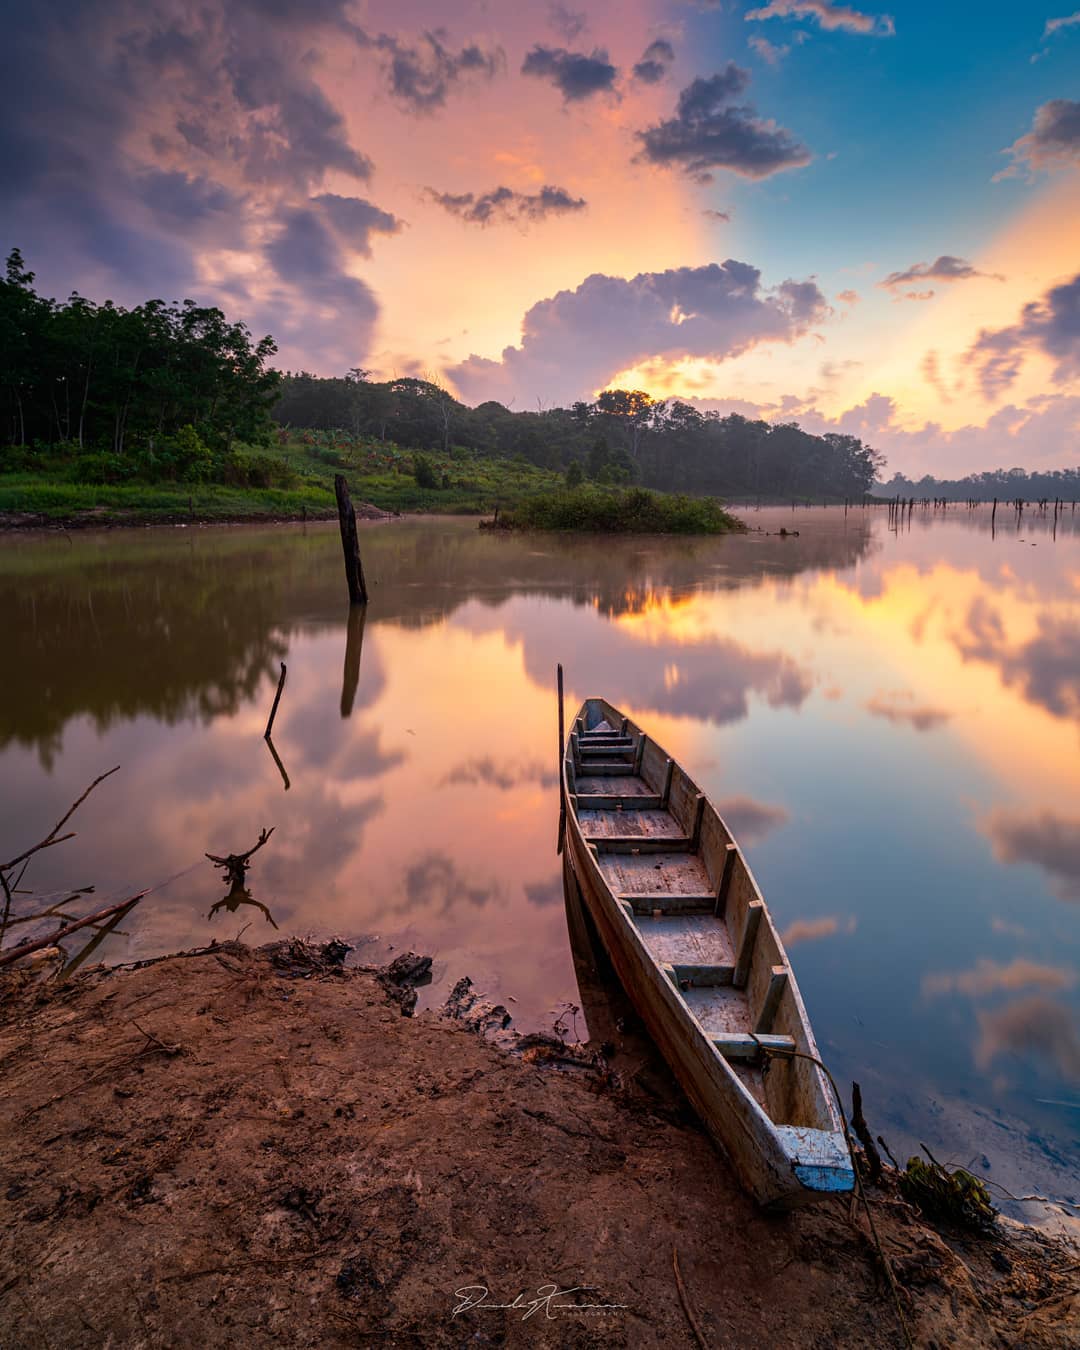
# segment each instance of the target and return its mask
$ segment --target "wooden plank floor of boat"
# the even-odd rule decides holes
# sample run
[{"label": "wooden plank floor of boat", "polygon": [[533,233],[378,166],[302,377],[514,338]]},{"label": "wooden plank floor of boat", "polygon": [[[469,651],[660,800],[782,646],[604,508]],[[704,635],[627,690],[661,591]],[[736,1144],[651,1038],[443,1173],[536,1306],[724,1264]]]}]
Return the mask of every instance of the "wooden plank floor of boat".
[{"label": "wooden plank floor of boat", "polygon": [[[710,896],[716,891],[699,854],[680,850],[641,854],[600,852],[597,861],[615,897],[641,896],[645,904],[655,901],[659,908],[667,896]],[[647,912],[636,915],[636,926],[650,954],[661,964],[696,966],[729,966],[735,963],[734,945],[726,923],[710,913],[651,914]],[[635,837],[680,840],[686,836],[677,819],[667,810],[608,809],[591,807],[579,810],[578,817],[585,838]],[[692,985],[681,993],[706,1034],[740,1032],[749,1029],[750,1019],[747,993],[728,984],[711,987]],[[584,775],[577,778],[577,793],[582,796],[618,793],[623,798],[654,795],[654,790],[640,776],[621,776],[614,785],[611,778],[591,778]],[[731,1061],[731,1067],[762,1106],[766,1106],[762,1070],[757,1064]]]}]

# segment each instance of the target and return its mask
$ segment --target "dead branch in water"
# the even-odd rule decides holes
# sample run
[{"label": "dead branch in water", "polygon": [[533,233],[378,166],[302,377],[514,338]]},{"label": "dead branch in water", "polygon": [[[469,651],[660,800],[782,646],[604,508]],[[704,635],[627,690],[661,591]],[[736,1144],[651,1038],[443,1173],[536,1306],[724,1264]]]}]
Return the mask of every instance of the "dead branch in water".
[{"label": "dead branch in water", "polygon": [[205,857],[218,867],[223,869],[227,881],[233,886],[242,886],[253,854],[265,844],[276,827],[272,827],[268,830],[263,828],[255,845],[244,853],[232,854],[222,857],[206,853]]},{"label": "dead branch in water", "polygon": [[64,925],[48,936],[15,948],[7,952],[0,953],[0,968],[6,967],[23,956],[49,946],[55,946],[59,941],[82,928],[92,925],[99,924],[115,915],[120,915],[141,900],[149,891],[143,890],[125,901]]}]

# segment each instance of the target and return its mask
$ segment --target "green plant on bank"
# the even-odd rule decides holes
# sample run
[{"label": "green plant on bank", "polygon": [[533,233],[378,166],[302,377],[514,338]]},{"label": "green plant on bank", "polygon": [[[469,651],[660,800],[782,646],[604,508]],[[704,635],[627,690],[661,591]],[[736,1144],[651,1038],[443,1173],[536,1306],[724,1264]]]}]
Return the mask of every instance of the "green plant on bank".
[{"label": "green plant on bank", "polygon": [[950,1221],[964,1227],[982,1230],[992,1227],[997,1217],[985,1184],[964,1168],[949,1169],[932,1159],[928,1162],[914,1155],[899,1176],[899,1188],[904,1198],[916,1206],[927,1216]]},{"label": "green plant on bank", "polygon": [[741,529],[741,524],[714,499],[656,493],[640,488],[612,491],[580,486],[529,499],[503,515],[502,522],[511,528],[612,533],[715,534]]}]

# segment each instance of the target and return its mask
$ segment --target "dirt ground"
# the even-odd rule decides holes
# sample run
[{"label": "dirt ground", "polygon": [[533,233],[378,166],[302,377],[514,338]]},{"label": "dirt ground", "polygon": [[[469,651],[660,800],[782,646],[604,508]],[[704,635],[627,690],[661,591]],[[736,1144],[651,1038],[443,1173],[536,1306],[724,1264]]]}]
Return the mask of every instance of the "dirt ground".
[{"label": "dirt ground", "polygon": [[[375,971],[342,967],[342,950],[286,942],[256,951],[235,943],[124,969],[95,968],[63,984],[13,971],[0,984],[0,1148],[0,1347],[312,1346],[809,1347],[904,1345],[897,1313],[867,1234],[866,1219],[838,1198],[785,1217],[758,1213],[663,1076],[609,1059],[501,1033],[502,1011],[476,1003],[463,983],[447,1013],[408,1015],[412,990]],[[1004,1222],[989,1239],[931,1228],[890,1189],[871,1192],[878,1231],[898,1277],[904,1310],[918,1346],[1080,1346],[1080,1250],[1064,1241]]]}]

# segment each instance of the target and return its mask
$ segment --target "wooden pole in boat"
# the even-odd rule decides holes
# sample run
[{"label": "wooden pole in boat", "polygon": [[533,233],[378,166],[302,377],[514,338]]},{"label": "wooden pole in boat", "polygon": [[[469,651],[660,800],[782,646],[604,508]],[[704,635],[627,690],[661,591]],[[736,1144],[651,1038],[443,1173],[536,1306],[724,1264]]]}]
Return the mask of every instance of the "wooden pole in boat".
[{"label": "wooden pole in boat", "polygon": [[565,749],[564,710],[564,683],[563,668],[560,662],[557,666],[558,725],[558,735],[559,741],[557,762],[559,766],[560,796],[560,807],[565,810],[565,786],[563,780],[562,766]]},{"label": "wooden pole in boat", "polygon": [[559,745],[557,762],[558,766],[560,790],[560,816],[557,847],[557,853],[562,854],[564,841],[566,804],[563,762],[565,751],[564,712],[564,682],[562,665],[558,662],[557,667],[558,729]]},{"label": "wooden pole in boat", "polygon": [[355,512],[344,475],[336,474],[334,480],[345,569],[350,601],[354,605],[367,605],[368,595],[360,555]]}]

